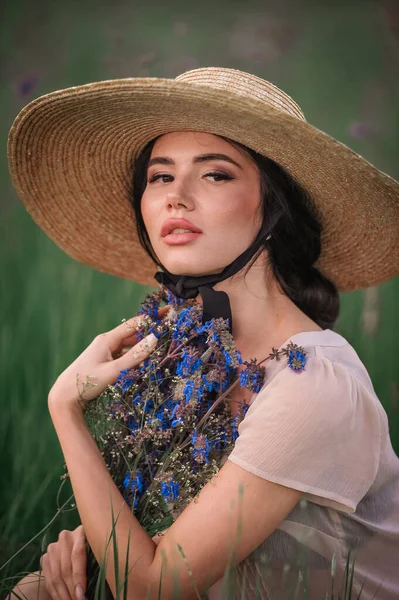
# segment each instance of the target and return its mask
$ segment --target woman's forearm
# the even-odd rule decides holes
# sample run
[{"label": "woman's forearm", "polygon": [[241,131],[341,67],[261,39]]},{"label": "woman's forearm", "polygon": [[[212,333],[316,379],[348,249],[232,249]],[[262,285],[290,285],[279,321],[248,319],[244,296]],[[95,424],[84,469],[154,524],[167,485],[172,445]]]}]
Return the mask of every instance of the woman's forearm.
[{"label": "woman's forearm", "polygon": [[128,589],[128,595],[131,600],[145,598],[150,576],[150,567],[155,555],[156,545],[141,526],[112,480],[99,450],[89,431],[79,408],[56,405],[49,402],[50,413],[61,445],[74,493],[77,506],[85,534],[96,558],[100,564],[107,556],[107,580],[114,594],[116,593],[116,588],[113,543],[110,539],[112,528],[112,512],[114,516],[114,524],[118,551],[120,584],[124,579],[128,541],[130,536],[128,562],[130,571]]}]

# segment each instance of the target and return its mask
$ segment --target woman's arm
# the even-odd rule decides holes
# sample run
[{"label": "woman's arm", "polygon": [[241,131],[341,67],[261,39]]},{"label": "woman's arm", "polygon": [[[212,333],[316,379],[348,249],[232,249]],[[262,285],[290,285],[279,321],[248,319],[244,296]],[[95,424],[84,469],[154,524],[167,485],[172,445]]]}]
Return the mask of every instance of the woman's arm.
[{"label": "woman's arm", "polygon": [[[181,598],[199,598],[192,581],[201,594],[222,576],[233,551],[236,564],[240,562],[270,534],[294,507],[302,494],[298,491],[266,481],[227,461],[216,477],[204,487],[197,500],[191,503],[169,529],[157,547],[136,519],[112,480],[97,446],[84,420],[81,402],[95,398],[109,385],[115,382],[121,370],[135,367],[148,356],[156,341],[155,336],[149,336],[137,344],[136,329],[139,321],[139,316],[95,338],[85,351],[59,376],[49,393],[49,410],[63,451],[85,535],[99,563],[107,556],[106,578],[112,590],[116,594],[114,557],[112,539],[107,548],[112,529],[112,515],[114,515],[118,560],[119,582],[124,581],[125,561],[129,547],[128,570],[128,600],[158,599],[161,574],[162,578],[162,596],[164,600],[174,597],[174,581],[177,577]],[[136,344],[126,353],[124,347]]]},{"label": "woman's arm", "polygon": [[[107,541],[111,533],[113,511],[116,522],[115,529],[119,560],[119,572],[122,580],[125,572],[125,559],[129,540],[129,562],[128,599],[135,600],[158,598],[160,581],[162,572],[162,599],[173,598],[173,582],[177,577],[181,597],[187,600],[198,597],[193,586],[193,580],[200,595],[222,576],[233,549],[236,563],[240,562],[267,538],[300,500],[301,492],[267,481],[248,472],[228,460],[217,476],[204,487],[197,500],[191,503],[168,530],[157,547],[132,514],[112,480],[99,451],[85,423],[81,412],[77,407],[65,406],[50,401],[50,411],[64,455],[86,537],[98,561],[103,561]],[[107,569],[107,580],[114,594],[116,590],[112,541],[109,547]],[[178,545],[183,549],[185,559],[179,550]],[[165,558],[167,567],[162,565]]]},{"label": "woman's arm", "polygon": [[[111,478],[100,452],[84,420],[82,412],[78,407],[61,406],[49,401],[50,412],[63,452],[80,517],[86,537],[98,562],[102,564],[112,529],[112,514],[114,515],[116,539],[118,548],[121,581],[123,578],[127,544],[130,531],[129,565],[133,567],[129,581],[129,599],[145,598],[149,577],[149,570],[155,555],[156,545],[137,521]],[[116,588],[112,539],[107,554],[107,581],[115,595]]]}]

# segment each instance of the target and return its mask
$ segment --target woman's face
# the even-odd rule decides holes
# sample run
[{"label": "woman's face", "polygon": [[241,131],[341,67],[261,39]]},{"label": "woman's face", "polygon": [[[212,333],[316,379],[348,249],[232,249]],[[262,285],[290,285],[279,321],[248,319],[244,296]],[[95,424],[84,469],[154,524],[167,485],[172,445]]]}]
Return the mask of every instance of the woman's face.
[{"label": "woman's face", "polygon": [[142,215],[153,248],[159,260],[169,272],[175,274],[196,276],[220,272],[251,245],[260,229],[262,220],[260,206],[260,177],[258,168],[248,156],[226,141],[213,134],[198,132],[172,132],[164,135],[157,140],[152,151],[147,174],[147,184],[141,202]]}]

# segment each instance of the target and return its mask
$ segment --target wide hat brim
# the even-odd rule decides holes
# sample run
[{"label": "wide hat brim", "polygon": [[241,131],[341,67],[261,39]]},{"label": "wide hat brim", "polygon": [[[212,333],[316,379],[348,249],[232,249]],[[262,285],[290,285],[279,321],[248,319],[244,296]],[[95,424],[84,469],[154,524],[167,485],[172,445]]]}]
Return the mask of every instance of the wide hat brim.
[{"label": "wide hat brim", "polygon": [[52,240],[73,258],[101,271],[149,285],[155,285],[154,275],[156,267],[139,244],[130,201],[134,161],[148,141],[168,131],[203,131],[227,137],[243,144],[279,163],[310,193],[323,225],[322,252],[316,266],[343,291],[369,287],[391,278],[399,272],[399,184],[346,146],[306,122],[256,98],[244,97],[237,92],[178,80],[151,78],[126,78],[92,83],[50,93],[31,102],[18,113],[9,134],[8,153],[11,178],[18,194],[34,220]]}]

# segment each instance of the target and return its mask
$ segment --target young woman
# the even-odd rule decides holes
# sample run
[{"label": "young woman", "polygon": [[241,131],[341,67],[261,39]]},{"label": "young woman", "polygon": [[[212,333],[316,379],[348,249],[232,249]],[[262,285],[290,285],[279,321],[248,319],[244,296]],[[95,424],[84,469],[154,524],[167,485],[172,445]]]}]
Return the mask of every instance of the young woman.
[{"label": "young woman", "polygon": [[[119,517],[115,528],[120,557],[124,557],[129,542],[128,599],[157,598],[162,574],[162,598],[173,598],[173,583],[177,577],[181,599],[197,598],[208,591],[210,599],[221,598],[221,581],[233,546],[242,598],[284,598],[284,591],[297,588],[297,597],[324,598],[334,571],[336,586],[344,581],[348,552],[355,558],[354,591],[366,599],[392,600],[399,596],[399,461],[391,447],[386,414],[374,392],[368,373],[349,343],[332,330],[339,311],[338,291],[374,285],[396,275],[399,269],[397,228],[399,184],[357,155],[307,123],[293,100],[269,83],[254,76],[229,69],[207,68],[186,73],[174,80],[137,79],[102,82],[49,94],[28,105],[17,118],[10,133],[9,154],[13,184],[37,223],[71,256],[107,272],[150,284],[157,264],[157,280],[182,297],[196,297],[208,316],[231,316],[233,337],[244,359],[262,359],[290,340],[306,348],[306,370],[295,374],[282,360],[267,364],[264,387],[254,398],[240,390],[228,399],[233,415],[244,396],[251,405],[239,429],[237,444],[218,474],[158,540],[149,537],[123,501],[86,426],[81,405],[95,397],[125,369],[138,365],[155,347],[154,335],[136,343],[137,317],[99,336],[59,377],[48,394],[49,410],[64,454],[82,524],[75,532],[61,532],[58,542],[50,545],[42,558],[43,573],[27,576],[14,591],[30,598],[69,600],[85,596],[85,537],[101,562],[111,525],[111,507]],[[111,550],[106,579],[115,594],[115,572]],[[77,374],[81,381],[88,376],[96,385],[83,393],[76,386]],[[243,533],[235,535],[238,521]]]}]

